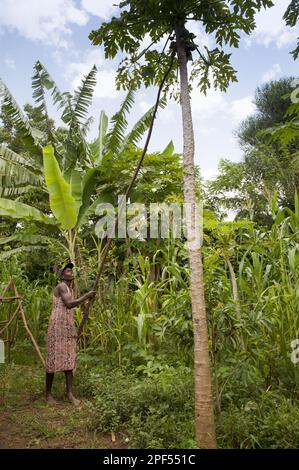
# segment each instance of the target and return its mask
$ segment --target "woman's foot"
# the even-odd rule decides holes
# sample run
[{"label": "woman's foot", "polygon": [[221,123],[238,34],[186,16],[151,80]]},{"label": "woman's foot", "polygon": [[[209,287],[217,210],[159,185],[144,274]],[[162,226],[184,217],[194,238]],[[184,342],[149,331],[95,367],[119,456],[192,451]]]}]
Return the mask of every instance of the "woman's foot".
[{"label": "woman's foot", "polygon": [[81,402],[79,402],[81,401],[77,399],[71,394],[70,394],[66,397],[68,397],[68,401],[74,405],[75,406],[79,406]]},{"label": "woman's foot", "polygon": [[46,401],[48,404],[55,405],[59,403],[54,399],[52,395],[46,395]]}]

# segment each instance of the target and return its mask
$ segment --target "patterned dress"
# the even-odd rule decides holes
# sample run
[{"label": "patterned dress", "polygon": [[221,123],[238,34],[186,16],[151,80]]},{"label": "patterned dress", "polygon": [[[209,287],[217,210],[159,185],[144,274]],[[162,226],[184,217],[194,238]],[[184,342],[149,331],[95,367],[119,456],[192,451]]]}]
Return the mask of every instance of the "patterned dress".
[{"label": "patterned dress", "polygon": [[[46,370],[49,373],[53,373],[60,371],[71,370],[75,371],[76,367],[77,335],[77,330],[74,321],[74,313],[73,309],[68,309],[65,305],[60,295],[58,298],[54,294],[53,297],[52,310],[48,326],[47,341],[47,347]],[[73,297],[71,289],[67,286],[70,294]]]}]

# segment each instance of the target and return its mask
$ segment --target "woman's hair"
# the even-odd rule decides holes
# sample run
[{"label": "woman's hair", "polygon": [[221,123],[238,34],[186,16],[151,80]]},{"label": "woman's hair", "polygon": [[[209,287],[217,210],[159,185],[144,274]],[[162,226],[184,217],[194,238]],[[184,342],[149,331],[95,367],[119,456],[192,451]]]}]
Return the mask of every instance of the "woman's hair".
[{"label": "woman's hair", "polygon": [[63,268],[59,269],[58,274],[59,278],[61,279],[63,275],[64,270],[68,268],[69,268],[73,269],[74,265],[72,262],[70,262],[66,264]]}]

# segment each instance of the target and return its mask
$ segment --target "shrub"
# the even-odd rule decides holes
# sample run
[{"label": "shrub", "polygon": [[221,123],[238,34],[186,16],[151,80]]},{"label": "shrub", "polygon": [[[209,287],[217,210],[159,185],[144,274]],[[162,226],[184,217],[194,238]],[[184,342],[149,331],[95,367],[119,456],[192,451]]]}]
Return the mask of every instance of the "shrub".
[{"label": "shrub", "polygon": [[92,429],[101,432],[115,431],[124,434],[128,439],[130,448],[186,448],[195,446],[194,435],[194,391],[192,371],[188,368],[182,366],[175,369],[171,367],[167,369],[154,373],[149,377],[127,374],[125,368],[110,370],[103,368],[97,372],[93,371],[90,376],[90,380],[97,380],[97,386],[94,382],[93,391],[95,395],[92,417],[89,424]]},{"label": "shrub", "polygon": [[291,399],[284,397],[280,391],[266,391],[262,393],[259,400],[254,401],[248,400],[240,407],[232,405],[222,413],[222,429],[219,434],[219,446],[229,448],[299,448],[299,413],[298,404],[293,403]]}]

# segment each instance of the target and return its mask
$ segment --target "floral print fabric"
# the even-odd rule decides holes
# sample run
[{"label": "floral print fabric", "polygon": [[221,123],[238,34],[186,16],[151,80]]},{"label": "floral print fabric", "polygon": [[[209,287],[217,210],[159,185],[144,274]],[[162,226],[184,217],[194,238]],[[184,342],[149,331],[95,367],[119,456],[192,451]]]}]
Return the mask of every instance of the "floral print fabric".
[{"label": "floral print fabric", "polygon": [[[54,373],[59,371],[72,370],[76,370],[77,331],[74,321],[74,314],[73,309],[68,309],[65,305],[61,297],[53,296],[52,310],[48,326],[47,341],[46,371],[49,373]],[[72,294],[68,286],[67,286],[71,294]]]}]

